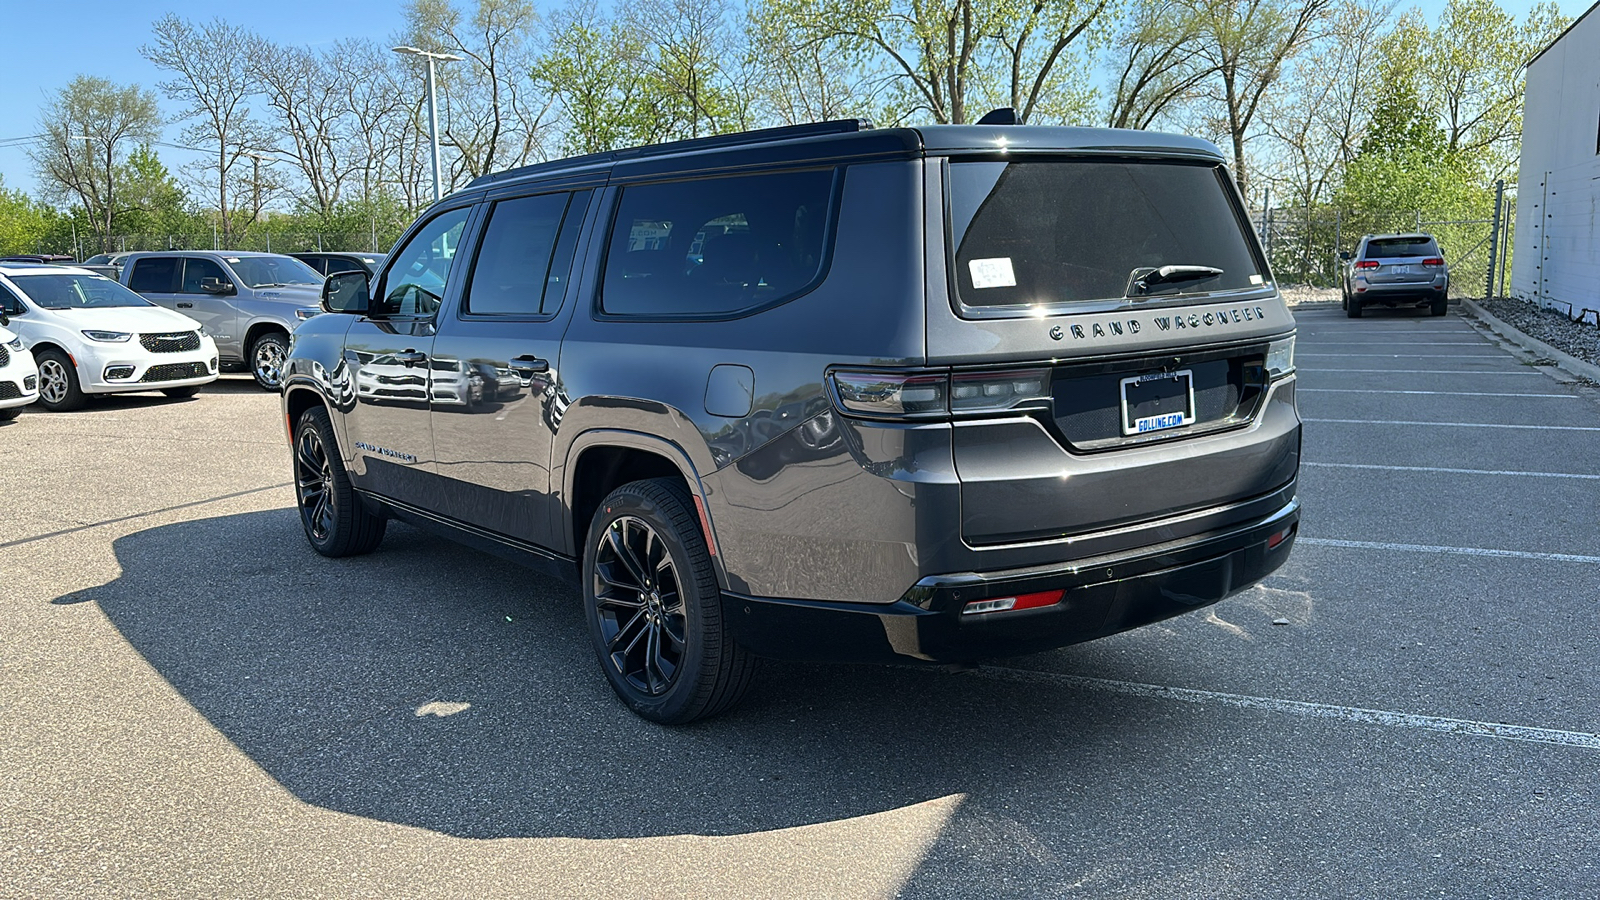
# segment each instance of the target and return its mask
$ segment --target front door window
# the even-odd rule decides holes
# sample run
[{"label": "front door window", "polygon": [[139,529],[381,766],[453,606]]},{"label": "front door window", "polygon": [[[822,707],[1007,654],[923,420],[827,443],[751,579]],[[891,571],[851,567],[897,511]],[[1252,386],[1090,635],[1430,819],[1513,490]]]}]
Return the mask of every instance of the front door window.
[{"label": "front door window", "polygon": [[443,212],[421,228],[394,256],[393,262],[386,272],[374,312],[386,316],[413,317],[430,317],[436,312],[443,298],[470,208],[459,208]]}]

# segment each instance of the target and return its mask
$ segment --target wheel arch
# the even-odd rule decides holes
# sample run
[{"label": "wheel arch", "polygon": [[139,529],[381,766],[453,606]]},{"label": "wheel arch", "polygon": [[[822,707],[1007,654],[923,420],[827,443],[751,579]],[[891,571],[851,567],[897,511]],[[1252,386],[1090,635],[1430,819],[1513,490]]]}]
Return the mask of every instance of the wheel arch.
[{"label": "wheel arch", "polygon": [[292,328],[283,322],[276,319],[263,317],[248,322],[240,347],[241,354],[248,363],[250,351],[258,337],[267,332],[276,331],[281,333],[287,338],[292,332]]},{"label": "wheel arch", "polygon": [[656,436],[624,430],[597,429],[582,433],[569,447],[560,477],[561,492],[553,508],[558,518],[556,529],[568,542],[565,552],[581,561],[588,525],[600,503],[615,488],[632,481],[668,477],[679,479],[690,493],[710,550],[719,585],[726,589],[726,580],[706,499],[706,490],[689,455],[675,443]]}]

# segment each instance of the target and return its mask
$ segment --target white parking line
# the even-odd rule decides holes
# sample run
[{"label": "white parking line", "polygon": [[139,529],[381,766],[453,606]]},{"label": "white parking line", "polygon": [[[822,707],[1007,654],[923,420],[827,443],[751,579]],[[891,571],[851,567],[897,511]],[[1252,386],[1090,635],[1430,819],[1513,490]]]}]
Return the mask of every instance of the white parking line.
[{"label": "white parking line", "polygon": [[1398,420],[1370,420],[1348,419],[1302,418],[1302,422],[1357,424],[1422,426],[1530,430],[1557,431],[1600,432],[1600,427],[1586,426],[1530,425],[1483,423],[1441,422]]},{"label": "white parking line", "polygon": [[1296,355],[1302,357],[1333,358],[1368,357],[1387,357],[1413,359],[1420,358],[1461,359],[1502,359],[1513,364],[1516,361],[1500,351],[1489,348],[1493,352],[1482,354],[1460,354],[1378,353],[1301,353]]},{"label": "white parking line", "polygon": [[1308,537],[1297,538],[1297,543],[1302,544],[1350,549],[1377,550],[1432,554],[1525,559],[1547,561],[1575,562],[1590,564],[1600,563],[1600,556],[1503,550],[1497,549],[1455,547],[1344,540]]},{"label": "white parking line", "polygon": [[1596,750],[1600,750],[1600,734],[1422,715],[1383,710],[1272,698],[1011,668],[984,666],[977,673],[998,680],[1029,684],[1070,685],[1144,698],[1230,706],[1237,708],[1337,720],[1359,724],[1411,729]]},{"label": "white parking line", "polygon": [[1508,393],[1458,391],[1389,390],[1367,389],[1332,389],[1298,388],[1298,393],[1349,393],[1372,394],[1426,395],[1481,397],[1516,397],[1578,400],[1578,396],[1567,394]]},{"label": "white parking line", "polygon": [[1495,476],[1513,476],[1594,480],[1600,480],[1600,475],[1571,473],[1537,472],[1513,470],[1481,470],[1466,468],[1403,466],[1371,464],[1301,462],[1302,467],[1361,469],[1389,471],[1455,474],[1469,474]]},{"label": "white parking line", "polygon": [[1506,370],[1502,371],[1484,370],[1407,370],[1360,368],[1325,368],[1320,366],[1314,369],[1307,369],[1301,374],[1310,373],[1341,372],[1360,373],[1407,374],[1432,375],[1534,375],[1543,376],[1542,372],[1530,370]]}]

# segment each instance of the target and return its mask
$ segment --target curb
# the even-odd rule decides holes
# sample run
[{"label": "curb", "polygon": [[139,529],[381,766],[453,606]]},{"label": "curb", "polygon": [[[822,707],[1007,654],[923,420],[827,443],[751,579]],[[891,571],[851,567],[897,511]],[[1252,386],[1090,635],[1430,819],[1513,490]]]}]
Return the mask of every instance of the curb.
[{"label": "curb", "polygon": [[1569,373],[1600,384],[1600,366],[1583,361],[1537,339],[1527,335],[1489,313],[1473,300],[1461,299],[1462,306],[1496,333],[1526,350],[1555,361],[1558,366]]}]

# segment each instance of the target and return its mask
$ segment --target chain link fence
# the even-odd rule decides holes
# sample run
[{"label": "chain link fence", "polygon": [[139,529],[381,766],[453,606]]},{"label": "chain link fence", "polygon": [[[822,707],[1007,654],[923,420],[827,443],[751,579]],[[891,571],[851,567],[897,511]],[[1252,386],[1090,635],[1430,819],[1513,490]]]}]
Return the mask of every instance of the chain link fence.
[{"label": "chain link fence", "polygon": [[1515,217],[1515,197],[1502,196],[1499,202],[1483,210],[1482,216],[1443,216],[1427,210],[1382,211],[1279,207],[1254,213],[1251,220],[1260,235],[1279,285],[1327,290],[1337,300],[1342,278],[1340,252],[1354,252],[1362,237],[1369,234],[1420,232],[1435,236],[1450,271],[1450,297],[1503,296],[1510,265],[1511,233]]}]

